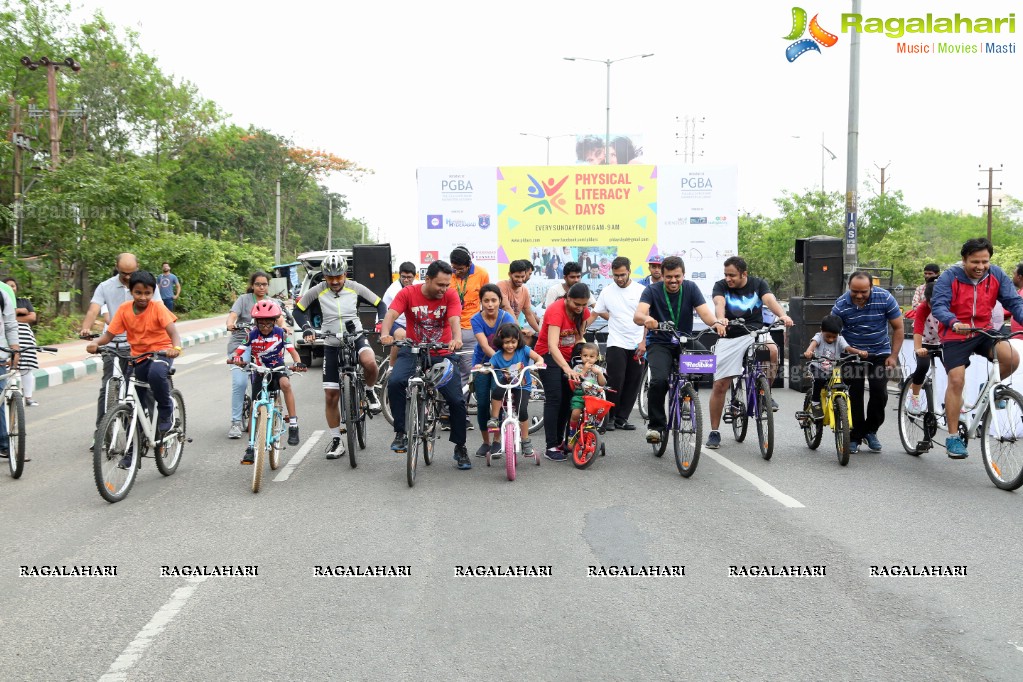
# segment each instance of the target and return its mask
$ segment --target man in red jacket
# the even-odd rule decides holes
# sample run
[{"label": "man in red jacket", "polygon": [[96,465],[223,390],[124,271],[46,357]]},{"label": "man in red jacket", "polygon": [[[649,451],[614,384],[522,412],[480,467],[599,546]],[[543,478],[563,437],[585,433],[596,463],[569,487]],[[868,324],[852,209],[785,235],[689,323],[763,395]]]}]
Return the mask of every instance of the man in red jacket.
[{"label": "man in red jacket", "polygon": [[966,368],[970,363],[970,357],[975,354],[991,359],[993,351],[997,350],[1002,380],[1014,372],[1020,361],[1008,343],[996,344],[995,340],[984,334],[968,332],[970,328],[991,329],[991,315],[996,302],[1000,302],[1016,321],[1023,323],[1023,300],[1004,271],[989,262],[995,250],[987,238],[968,239],[961,249],[962,263],[948,268],[936,281],[932,297],[932,314],[939,323],[943,350],[942,355],[947,374],[948,382],[945,397],[945,410],[949,436],[946,440],[947,455],[954,459],[964,459],[969,455],[965,443],[958,433],[958,428]]}]

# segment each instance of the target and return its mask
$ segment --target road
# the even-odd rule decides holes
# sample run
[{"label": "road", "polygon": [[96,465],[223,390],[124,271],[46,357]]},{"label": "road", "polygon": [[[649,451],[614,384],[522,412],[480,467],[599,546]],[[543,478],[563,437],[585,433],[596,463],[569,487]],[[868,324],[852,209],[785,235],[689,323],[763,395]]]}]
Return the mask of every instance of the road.
[{"label": "road", "polygon": [[[853,455],[848,467],[840,467],[826,440],[818,452],[808,451],[792,415],[802,402],[799,393],[779,389],[778,442],[773,460],[762,461],[753,443],[736,444],[726,430],[720,451],[704,457],[691,480],[678,476],[671,453],[654,459],[638,431],[607,434],[608,455],[583,472],[566,463],[524,464],[514,484],[478,459],[467,473],[454,468],[447,442],[411,490],[405,482],[404,459],[386,449],[392,434],[383,419],[374,420],[357,469],[324,458],[322,394],[316,372],[295,379],[304,442],[285,456],[308,453],[284,481],[271,478],[258,495],[249,490],[250,469],[239,465],[243,442],[227,440],[230,382],[219,342],[190,348],[179,364],[176,383],[186,396],[190,443],[178,472],[164,479],[148,459],[128,499],[112,506],[98,496],[92,478],[89,446],[98,381],[95,376],[43,391],[29,414],[29,462],[20,481],[0,471],[0,631],[0,680],[327,679],[431,678],[456,679],[1019,679],[1023,656],[1023,616],[1014,589],[1021,553],[1021,494],[999,491],[987,480],[976,443],[969,460],[954,463],[938,450],[918,458],[902,454],[892,412],[882,432],[884,452]],[[871,577],[871,565],[964,566],[965,576]],[[116,577],[21,576],[22,567],[113,565]],[[589,566],[684,566],[684,575],[587,577]],[[824,576],[729,576],[730,566],[824,566]],[[256,576],[184,577],[181,566],[255,566]],[[396,576],[316,576],[316,566],[388,567]],[[524,565],[547,577],[457,575]]]}]

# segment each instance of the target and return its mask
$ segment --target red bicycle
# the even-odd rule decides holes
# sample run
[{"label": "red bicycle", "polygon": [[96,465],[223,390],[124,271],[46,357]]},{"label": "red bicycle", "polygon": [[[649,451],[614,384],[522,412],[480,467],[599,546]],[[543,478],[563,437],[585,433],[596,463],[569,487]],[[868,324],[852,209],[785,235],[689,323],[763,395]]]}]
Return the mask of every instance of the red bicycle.
[{"label": "red bicycle", "polygon": [[[579,428],[570,442],[573,464],[580,469],[584,469],[590,466],[598,455],[603,457],[606,453],[605,445],[602,441],[601,436],[603,423],[614,403],[598,396],[584,395],[584,408],[580,418]],[[573,391],[577,388],[578,382],[570,380],[569,384]],[[605,391],[613,391],[605,387]]]}]

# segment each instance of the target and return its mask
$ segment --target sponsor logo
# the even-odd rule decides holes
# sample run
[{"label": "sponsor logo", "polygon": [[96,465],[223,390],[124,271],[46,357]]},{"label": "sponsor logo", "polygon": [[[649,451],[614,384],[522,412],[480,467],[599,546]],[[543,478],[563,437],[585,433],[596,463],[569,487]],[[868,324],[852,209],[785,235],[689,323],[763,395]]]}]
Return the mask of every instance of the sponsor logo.
[{"label": "sponsor logo", "polygon": [[489,214],[478,214],[478,224],[481,229],[488,229],[491,225],[491,218]]},{"label": "sponsor logo", "polygon": [[470,180],[460,179],[441,180],[441,193],[472,193],[473,187]]},{"label": "sponsor logo", "polygon": [[690,224],[707,224],[708,220],[706,216],[692,216],[689,220]]},{"label": "sponsor logo", "polygon": [[429,264],[439,259],[439,251],[421,251],[421,255],[420,259],[421,263]]},{"label": "sponsor logo", "polygon": [[[827,47],[833,47],[838,41],[838,37],[822,28],[818,22],[818,15],[815,14],[808,24],[806,11],[799,7],[793,7],[791,11],[792,17],[792,29],[788,35],[783,38],[787,40],[795,40],[785,50],[786,59],[791,63],[810,50],[821,54],[820,46]],[[801,37],[808,31],[811,38]]]},{"label": "sponsor logo", "polygon": [[442,229],[444,222],[443,215],[438,215],[427,215],[427,229]]},{"label": "sponsor logo", "polygon": [[681,373],[698,374],[713,374],[716,369],[716,355],[701,354],[697,355],[682,354],[679,358],[679,368]]},{"label": "sponsor logo", "polygon": [[707,277],[706,272],[695,272],[691,274],[691,279],[695,280],[698,279],[706,279]]}]

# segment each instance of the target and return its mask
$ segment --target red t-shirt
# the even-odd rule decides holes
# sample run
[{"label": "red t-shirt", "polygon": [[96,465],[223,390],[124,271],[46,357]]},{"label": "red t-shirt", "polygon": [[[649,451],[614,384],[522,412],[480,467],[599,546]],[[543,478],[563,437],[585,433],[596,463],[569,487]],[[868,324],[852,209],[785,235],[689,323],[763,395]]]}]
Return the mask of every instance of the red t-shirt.
[{"label": "red t-shirt", "polygon": [[449,319],[453,317],[460,318],[461,306],[458,295],[449,287],[441,299],[429,299],[422,294],[423,284],[412,284],[401,289],[390,304],[389,308],[405,315],[407,338],[416,343],[430,342],[435,343],[449,343],[451,339],[451,329]]},{"label": "red t-shirt", "polygon": [[[1023,325],[1020,325],[1015,319],[1010,316],[1011,322],[1010,327],[1010,331],[1013,333],[1020,331],[1023,331]],[[1023,297],[1023,287],[1017,292]]]},{"label": "red t-shirt", "polygon": [[[544,312],[543,322],[535,348],[535,352],[541,356],[551,351],[548,344],[549,326],[555,326],[560,328],[560,335],[558,345],[558,350],[566,360],[570,360],[574,344],[584,341],[576,327],[575,321],[567,312],[564,299],[559,299]],[[594,314],[586,307],[584,319],[588,319]]]}]

